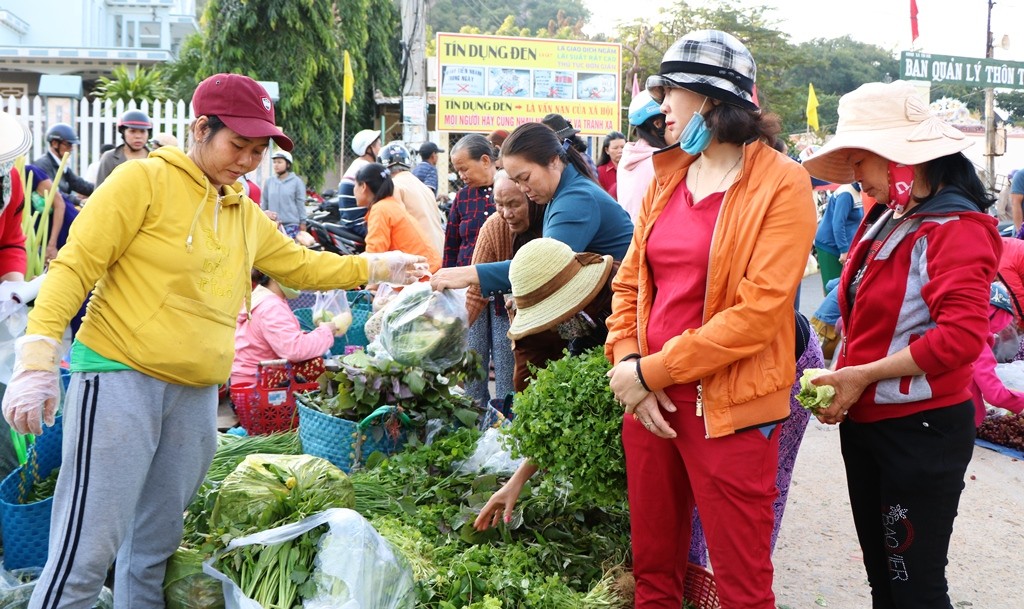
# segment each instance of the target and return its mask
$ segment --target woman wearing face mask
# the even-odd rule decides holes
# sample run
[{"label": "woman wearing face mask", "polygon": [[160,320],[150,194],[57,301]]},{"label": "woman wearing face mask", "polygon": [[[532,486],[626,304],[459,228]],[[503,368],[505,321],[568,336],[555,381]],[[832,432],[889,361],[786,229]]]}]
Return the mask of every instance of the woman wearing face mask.
[{"label": "woman wearing face mask", "polygon": [[837,135],[803,165],[813,176],[836,183],[860,182],[864,191],[878,200],[857,231],[838,288],[845,343],[838,352],[835,373],[816,378],[815,384],[835,387],[833,405],[815,415],[826,424],[838,423],[853,516],[875,608],[951,608],[945,575],[949,543],[966,470],[973,453],[975,408],[971,399],[972,365],[987,346],[990,292],[1001,250],[995,219],[984,212],[992,202],[970,161],[961,152],[971,144],[964,134],[932,115],[910,82],[868,83],[840,98]]},{"label": "woman wearing face mask", "polygon": [[688,34],[671,46],[647,87],[665,115],[666,139],[680,143],[653,155],[655,178],[644,196],[631,246],[613,283],[614,298],[606,350],[613,363],[609,386],[625,408],[623,431],[631,523],[637,609],[678,609],[681,603],[692,512],[695,503],[703,525],[721,604],[723,608],[775,609],[770,551],[778,462],[779,424],[790,415],[790,394],[796,372],[794,302],[816,227],[810,180],[798,164],[770,146],[779,129],[776,118],[762,113],[752,100],[756,68],[750,52],[733,35],[708,29]]},{"label": "woman wearing face mask", "polygon": [[256,376],[259,363],[263,361],[281,359],[296,363],[323,356],[332,346],[339,329],[333,322],[319,323],[317,328],[307,334],[301,330],[298,320],[287,303],[287,299],[297,297],[299,292],[286,287],[257,269],[251,271],[252,289],[251,305],[248,309],[242,308],[236,318],[235,341],[235,356],[232,364],[230,382],[232,401],[236,408],[252,403],[256,398]]},{"label": "woman wearing face mask", "polygon": [[[570,140],[561,141],[551,129],[540,123],[526,123],[517,128],[502,145],[503,166],[509,177],[528,198],[544,208],[542,235],[568,244],[574,251],[611,255],[617,261],[624,256],[634,228],[625,211],[590,177],[588,165],[579,151],[573,147]],[[495,297],[509,292],[509,261],[443,269],[432,276],[431,283],[435,289],[467,287],[478,284],[484,297]]]},{"label": "woman wearing face mask", "polygon": [[410,283],[425,274],[424,259],[399,252],[345,256],[310,251],[286,237],[255,203],[241,195],[236,181],[261,162],[271,139],[282,149],[291,150],[293,142],[275,125],[273,104],[263,87],[245,75],[217,74],[200,83],[191,99],[195,113],[188,152],[167,146],[118,169],[97,189],[75,223],[75,230],[52,263],[29,318],[26,336],[17,341],[14,372],[3,401],[4,416],[17,432],[39,434],[54,421],[59,395],[60,337],[90,288],[95,286],[85,320],[71,348],[72,379],[64,400],[62,464],[55,491],[48,558],[33,591],[30,608],[92,607],[116,557],[115,607],[155,609],[165,607],[162,585],[167,561],[181,542],[183,513],[206,473],[216,448],[217,386],[228,379],[232,363],[235,317],[243,306],[251,308],[250,269],[256,268],[299,289],[353,288],[368,282]]},{"label": "woman wearing face mask", "polygon": [[632,135],[637,140],[625,143],[617,172],[617,191],[619,204],[627,211],[631,219],[635,223],[639,214],[641,201],[654,176],[652,157],[654,153],[668,145],[665,139],[665,117],[660,108],[660,103],[656,102],[647,91],[641,91],[632,100],[629,106],[628,117]]}]

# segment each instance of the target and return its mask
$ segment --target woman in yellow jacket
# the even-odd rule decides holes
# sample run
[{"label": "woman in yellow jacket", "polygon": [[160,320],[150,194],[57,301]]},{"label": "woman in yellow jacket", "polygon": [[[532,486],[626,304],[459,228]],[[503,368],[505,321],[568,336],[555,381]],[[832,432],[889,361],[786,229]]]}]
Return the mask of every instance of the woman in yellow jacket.
[{"label": "woman in yellow jacket", "polygon": [[60,342],[67,324],[95,284],[83,324],[72,346],[72,378],[63,407],[63,461],[55,492],[48,558],[29,604],[31,608],[92,607],[116,556],[115,606],[147,609],[164,607],[162,584],[167,560],[181,541],[183,512],[199,486],[216,450],[217,385],[228,380],[233,357],[235,315],[251,298],[250,269],[254,267],[291,286],[303,289],[352,288],[369,282],[390,281],[407,284],[423,274],[422,259],[399,252],[348,257],[312,252],[293,243],[252,201],[241,194],[237,180],[260,164],[271,139],[288,151],[293,142],[276,126],[273,106],[265,90],[250,77],[220,73],[201,82],[193,96],[192,142],[187,154],[174,147],[162,147],[146,159],[128,161],[96,190],[49,270],[30,317],[26,336],[17,342],[15,370],[3,401],[4,416],[19,433],[43,433],[43,422],[52,426],[58,401]]},{"label": "woman in yellow jacket", "polygon": [[615,365],[609,374],[611,388],[626,410],[623,426],[630,508],[637,609],[680,607],[692,510],[695,502],[703,524],[722,608],[775,609],[770,550],[778,457],[778,424],[790,416],[789,398],[795,375],[794,302],[816,227],[809,176],[798,164],[768,146],[778,131],[777,122],[762,114],[752,99],[756,64],[748,51],[736,38],[724,32],[707,30],[690,33],[671,46],[647,87],[666,116],[666,139],[680,143],[653,156],[655,178],[643,201],[632,243],[613,283],[614,299],[606,350]]},{"label": "woman in yellow jacket", "polygon": [[420,224],[394,195],[394,185],[390,170],[378,163],[369,163],[360,169],[355,176],[356,185],[354,191],[357,205],[368,208],[366,219],[367,224],[366,251],[371,253],[398,250],[425,257],[431,274],[441,267],[441,254],[426,236]]}]

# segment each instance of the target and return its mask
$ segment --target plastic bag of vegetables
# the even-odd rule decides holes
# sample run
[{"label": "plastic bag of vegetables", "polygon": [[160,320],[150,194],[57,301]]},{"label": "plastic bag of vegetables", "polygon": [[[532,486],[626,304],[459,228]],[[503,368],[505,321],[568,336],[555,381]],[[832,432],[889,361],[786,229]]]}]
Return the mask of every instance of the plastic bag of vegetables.
[{"label": "plastic bag of vegetables", "polygon": [[468,346],[468,317],[466,309],[466,289],[456,290],[432,291],[428,283],[418,283],[407,287],[385,307],[382,319],[379,340],[385,354],[402,365],[419,367],[429,371],[443,373],[462,360]]},{"label": "plastic bag of vegetables", "polygon": [[211,529],[215,531],[230,529],[243,534],[266,529],[283,521],[294,521],[332,507],[353,507],[355,500],[352,483],[342,471],[327,460],[307,455],[277,455],[256,454],[247,456],[235,470],[225,478],[219,490],[210,521]]},{"label": "plastic bag of vegetables", "polygon": [[[403,556],[393,550],[389,543],[374,530],[367,520],[353,510],[337,508],[327,510],[298,522],[233,540],[223,552],[228,552],[245,546],[256,545],[272,546],[288,542],[322,525],[327,525],[327,532],[320,537],[309,587],[301,597],[305,609],[369,608],[380,609],[412,609],[416,594],[411,569]],[[204,562],[203,571],[224,584],[226,609],[263,609],[260,604],[245,595],[237,585],[215,567],[216,556]]]},{"label": "plastic bag of vegetables", "polygon": [[352,324],[353,316],[344,290],[332,290],[325,292],[317,292],[314,304],[311,311],[313,324],[333,322],[337,329],[336,334],[339,336],[344,335]]},{"label": "plastic bag of vegetables", "polygon": [[168,561],[164,581],[164,596],[167,609],[225,609],[224,595],[221,582],[202,572],[203,556],[196,550],[180,547]]}]

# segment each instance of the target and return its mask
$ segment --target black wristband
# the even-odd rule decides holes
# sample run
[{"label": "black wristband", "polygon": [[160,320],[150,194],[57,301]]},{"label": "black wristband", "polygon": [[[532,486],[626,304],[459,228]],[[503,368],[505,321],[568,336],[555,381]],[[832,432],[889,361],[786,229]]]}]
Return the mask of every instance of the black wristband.
[{"label": "black wristband", "polygon": [[639,358],[636,361],[636,372],[637,378],[642,386],[646,391],[650,392],[651,390],[646,383],[642,373],[641,362]]},{"label": "black wristband", "polygon": [[620,363],[623,362],[635,359],[640,359],[641,355],[638,353],[630,353],[620,359]]}]

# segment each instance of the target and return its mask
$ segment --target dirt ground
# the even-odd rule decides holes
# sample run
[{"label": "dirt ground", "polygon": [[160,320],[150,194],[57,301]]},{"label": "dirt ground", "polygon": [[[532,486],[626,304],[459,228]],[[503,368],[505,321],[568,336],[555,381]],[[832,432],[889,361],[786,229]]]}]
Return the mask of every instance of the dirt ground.
[{"label": "dirt ground", "polygon": [[[871,607],[869,592],[851,517],[838,431],[812,420],[802,444],[774,557],[777,605],[786,609],[813,609],[820,607],[843,609],[861,609]],[[947,573],[953,606],[958,609],[1021,609],[1024,605],[1024,510],[1024,462],[977,446],[965,480],[966,484],[953,534]]]}]

